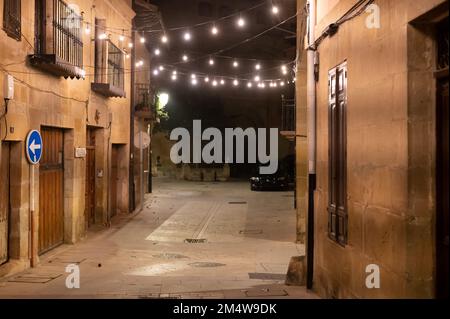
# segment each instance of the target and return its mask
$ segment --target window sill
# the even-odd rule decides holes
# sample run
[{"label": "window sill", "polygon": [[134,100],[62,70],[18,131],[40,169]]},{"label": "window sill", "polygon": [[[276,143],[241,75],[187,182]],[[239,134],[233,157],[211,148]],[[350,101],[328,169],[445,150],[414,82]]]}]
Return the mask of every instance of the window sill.
[{"label": "window sill", "polygon": [[52,74],[59,77],[82,79],[84,79],[82,69],[63,60],[54,54],[34,54],[28,56],[30,62],[32,66],[37,68],[41,70]]},{"label": "window sill", "polygon": [[108,83],[91,83],[91,87],[92,91],[109,98],[125,98],[126,96],[126,92],[121,88],[115,86]]}]

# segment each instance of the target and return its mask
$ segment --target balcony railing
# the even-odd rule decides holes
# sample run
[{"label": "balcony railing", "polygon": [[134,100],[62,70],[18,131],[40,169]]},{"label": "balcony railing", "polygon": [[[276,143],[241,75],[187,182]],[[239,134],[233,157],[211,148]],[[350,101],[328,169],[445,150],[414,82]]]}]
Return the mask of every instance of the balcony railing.
[{"label": "balcony railing", "polygon": [[[97,64],[95,72],[95,82],[91,84],[92,90],[107,97],[126,97],[126,93],[124,87],[124,55],[122,51],[109,40],[97,40],[96,44],[98,53],[104,57],[96,60],[101,61],[106,60],[107,65]],[[107,56],[104,55],[106,52]]]},{"label": "balcony railing", "polygon": [[138,117],[148,119],[156,119],[156,108],[155,97],[153,93],[149,84],[137,83],[135,86],[135,115]]},{"label": "balcony railing", "polygon": [[[32,65],[39,68],[59,76],[80,78],[84,76],[83,68],[82,16],[75,11],[73,7],[69,6],[62,0],[37,0],[36,7],[36,53],[29,57]],[[46,23],[51,16],[51,24]]]},{"label": "balcony railing", "polygon": [[295,99],[286,99],[282,96],[282,125],[281,129],[282,133],[284,132],[286,133],[282,135],[286,135],[291,134],[295,136],[296,126],[296,106]]}]

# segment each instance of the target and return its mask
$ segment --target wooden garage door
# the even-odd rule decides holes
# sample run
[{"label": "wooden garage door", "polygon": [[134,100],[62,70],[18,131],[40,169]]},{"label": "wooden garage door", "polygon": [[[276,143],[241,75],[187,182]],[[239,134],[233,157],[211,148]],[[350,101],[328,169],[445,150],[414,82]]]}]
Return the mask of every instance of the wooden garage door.
[{"label": "wooden garage door", "polygon": [[41,130],[43,141],[43,156],[40,164],[39,185],[39,254],[42,254],[63,243],[64,233],[64,196],[63,192],[64,186],[63,147],[63,131],[59,129],[45,128]]},{"label": "wooden garage door", "polygon": [[8,253],[9,221],[9,197],[9,180],[10,182],[9,173],[9,157],[10,159],[9,143],[2,143],[1,147],[0,168],[0,180],[1,178],[0,187],[0,265],[4,263],[8,260]]}]

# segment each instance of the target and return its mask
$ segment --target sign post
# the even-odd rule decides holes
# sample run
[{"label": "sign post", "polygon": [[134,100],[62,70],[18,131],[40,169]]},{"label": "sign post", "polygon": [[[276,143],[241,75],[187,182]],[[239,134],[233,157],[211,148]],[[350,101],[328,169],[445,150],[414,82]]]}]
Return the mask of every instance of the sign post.
[{"label": "sign post", "polygon": [[26,144],[26,153],[28,160],[30,164],[30,206],[29,229],[29,255],[31,263],[31,267],[36,267],[36,262],[35,257],[37,254],[37,247],[35,247],[37,241],[34,240],[35,232],[35,226],[36,222],[35,217],[35,196],[34,187],[35,181],[34,170],[35,166],[39,163],[42,157],[43,149],[42,137],[39,131],[33,130],[27,135]]}]

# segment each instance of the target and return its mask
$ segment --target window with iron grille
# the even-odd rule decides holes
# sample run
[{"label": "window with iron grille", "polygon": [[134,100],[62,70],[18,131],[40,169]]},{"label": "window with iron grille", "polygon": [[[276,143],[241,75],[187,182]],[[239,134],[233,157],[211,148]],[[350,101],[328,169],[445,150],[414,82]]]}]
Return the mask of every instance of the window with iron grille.
[{"label": "window with iron grille", "polygon": [[329,213],[328,227],[329,237],[333,240],[342,245],[347,245],[347,226],[348,222],[347,203],[347,173],[346,120],[347,98],[347,67],[345,63],[329,71],[329,171],[329,198],[328,215]]},{"label": "window with iron grille", "polygon": [[3,28],[7,34],[9,36],[19,41],[21,40],[21,0],[4,0],[3,23]]},{"label": "window with iron grille", "polygon": [[119,88],[124,89],[124,71],[123,67],[124,61],[124,55],[122,51],[116,46],[111,42],[109,42],[108,49],[108,83],[114,86]]},{"label": "window with iron grille", "polygon": [[[71,65],[81,69],[83,65],[83,59],[82,24],[82,17],[75,9],[75,7],[68,5],[63,0],[36,0],[35,5],[35,51],[37,55],[54,55],[57,62],[61,62],[66,65]],[[47,24],[50,15],[52,22]]]}]

